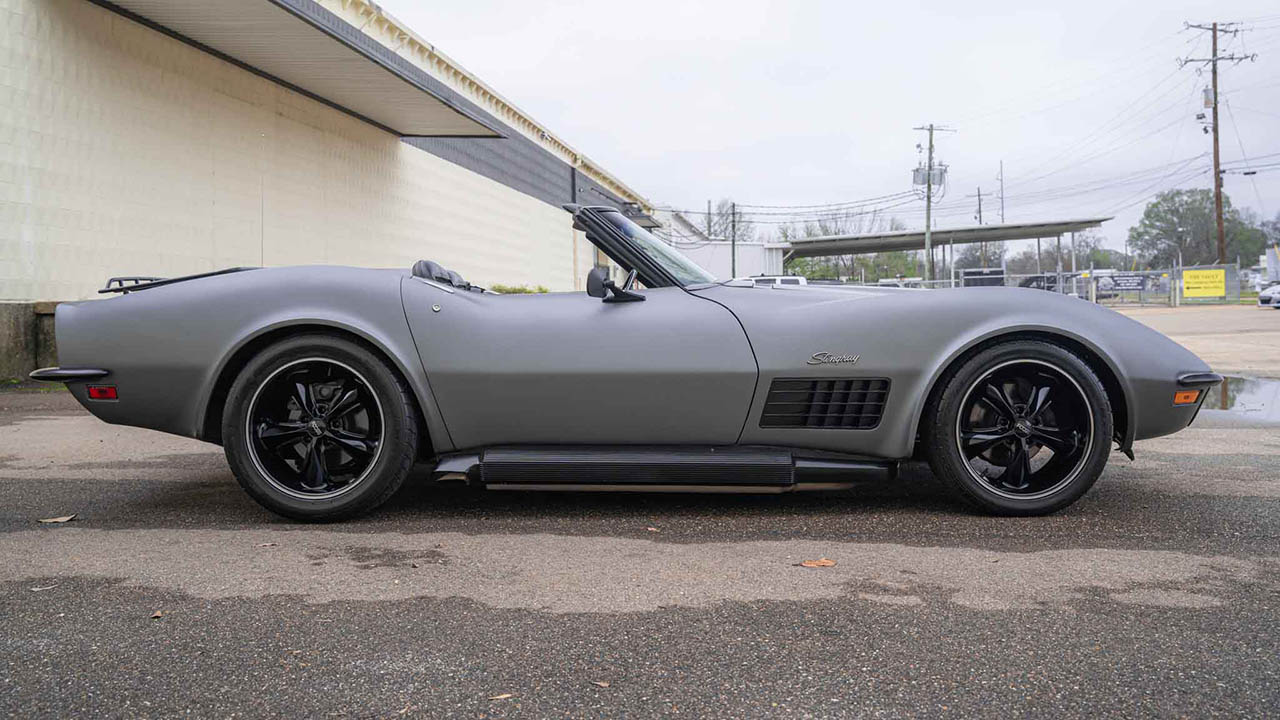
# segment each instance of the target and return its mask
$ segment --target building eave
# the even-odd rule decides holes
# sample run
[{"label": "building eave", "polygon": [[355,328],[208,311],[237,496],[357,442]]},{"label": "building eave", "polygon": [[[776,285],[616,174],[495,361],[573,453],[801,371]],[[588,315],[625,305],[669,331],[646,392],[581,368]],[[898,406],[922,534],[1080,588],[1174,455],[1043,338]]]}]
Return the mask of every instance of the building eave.
[{"label": "building eave", "polygon": [[370,0],[316,0],[323,6],[407,60],[413,63],[501,121],[626,201],[636,203],[647,214],[654,212],[652,203],[585,155],[568,144],[438,48],[421,37],[405,24]]}]

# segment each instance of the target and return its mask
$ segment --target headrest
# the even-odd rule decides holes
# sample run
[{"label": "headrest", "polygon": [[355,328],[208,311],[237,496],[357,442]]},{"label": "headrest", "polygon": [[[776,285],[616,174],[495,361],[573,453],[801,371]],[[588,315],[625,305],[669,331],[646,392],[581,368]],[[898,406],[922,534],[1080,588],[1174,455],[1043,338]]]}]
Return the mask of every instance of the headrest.
[{"label": "headrest", "polygon": [[419,260],[412,266],[412,274],[417,277],[444,283],[453,283],[448,271],[437,263],[427,260]]}]

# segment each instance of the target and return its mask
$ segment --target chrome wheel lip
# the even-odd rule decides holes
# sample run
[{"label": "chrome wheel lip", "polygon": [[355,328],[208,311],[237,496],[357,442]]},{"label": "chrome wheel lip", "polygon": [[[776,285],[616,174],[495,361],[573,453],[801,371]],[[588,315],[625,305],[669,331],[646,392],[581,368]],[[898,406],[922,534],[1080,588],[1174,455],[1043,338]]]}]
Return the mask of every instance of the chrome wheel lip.
[{"label": "chrome wheel lip", "polygon": [[[1008,499],[1023,501],[1043,499],[1062,491],[1080,474],[1088,460],[1092,450],[1094,430],[1093,409],[1088,397],[1081,386],[1072,376],[1059,366],[1047,361],[1030,358],[1023,358],[1003,362],[984,371],[967,389],[961,400],[955,423],[955,441],[957,450],[966,470],[983,489]],[[975,389],[985,380],[1002,368],[1017,364],[1036,364],[1049,368],[1068,380],[1078,393],[1085,406],[1088,422],[1086,443],[1079,460],[1068,475],[1049,488],[1036,493],[1023,494],[1008,492],[993,485],[990,480],[976,471],[969,460],[965,455],[962,437],[962,422],[964,418],[964,408],[968,407],[969,400]]]},{"label": "chrome wheel lip", "polygon": [[[249,402],[247,409],[247,421],[245,425],[245,441],[251,461],[259,473],[277,490],[295,498],[310,501],[319,501],[332,499],[348,493],[363,482],[378,463],[384,446],[385,430],[385,415],[379,398],[373,387],[363,375],[347,364],[331,358],[315,356],[291,361],[278,368],[259,384]],[[340,367],[349,372],[369,389],[369,394],[373,397],[379,417],[381,431],[377,448],[373,457],[363,472],[340,489],[324,493],[301,493],[286,486],[271,475],[266,469],[258,456],[253,437],[253,418],[259,395],[276,377],[289,368],[307,362],[320,362],[327,363]]]}]

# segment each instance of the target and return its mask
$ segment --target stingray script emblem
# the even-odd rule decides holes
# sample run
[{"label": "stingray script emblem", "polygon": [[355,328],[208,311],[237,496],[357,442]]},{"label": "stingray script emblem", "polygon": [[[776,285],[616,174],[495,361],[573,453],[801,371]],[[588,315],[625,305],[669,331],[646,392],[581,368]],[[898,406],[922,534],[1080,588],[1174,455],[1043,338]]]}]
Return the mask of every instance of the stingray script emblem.
[{"label": "stingray script emblem", "polygon": [[813,354],[806,364],[811,365],[834,364],[852,364],[857,362],[860,357],[858,354],[848,355],[843,355],[826,352],[819,352]]}]

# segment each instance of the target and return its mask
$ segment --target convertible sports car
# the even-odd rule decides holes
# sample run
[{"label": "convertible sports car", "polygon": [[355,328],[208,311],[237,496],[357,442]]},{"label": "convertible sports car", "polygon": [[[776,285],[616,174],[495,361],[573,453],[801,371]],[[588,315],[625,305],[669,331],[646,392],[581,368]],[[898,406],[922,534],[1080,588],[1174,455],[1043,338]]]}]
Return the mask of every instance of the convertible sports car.
[{"label": "convertible sports car", "polygon": [[325,521],[368,511],[395,493],[417,461],[431,464],[436,479],[462,480],[493,489],[771,492],[848,487],[860,480],[895,477],[899,462],[921,456],[960,498],[987,512],[1012,515],[1048,514],[1074,502],[1100,477],[1114,443],[1131,458],[1133,441],[1176,432],[1191,423],[1210,387],[1222,381],[1198,357],[1146,326],[1083,300],[1018,288],[988,287],[939,290],[720,282],[612,208],[568,206],[577,229],[629,274],[621,285],[594,268],[584,294],[499,295],[476,287],[434,262],[420,261],[409,271],[327,267],[238,268],[184,278],[117,278],[108,283],[109,300],[60,304],[55,317],[60,367],[38,370],[32,377],[63,382],[89,411],[106,422],[156,429],[221,444],[240,485],[264,506],[290,518]]}]

